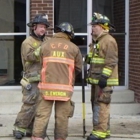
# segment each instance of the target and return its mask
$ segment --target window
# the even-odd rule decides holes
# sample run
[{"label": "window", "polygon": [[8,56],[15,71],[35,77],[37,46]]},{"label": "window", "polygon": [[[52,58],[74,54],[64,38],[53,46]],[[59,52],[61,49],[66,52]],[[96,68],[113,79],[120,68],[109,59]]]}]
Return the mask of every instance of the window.
[{"label": "window", "polygon": [[68,22],[72,24],[76,33],[86,33],[87,31],[87,0],[54,0],[54,25],[57,25],[61,23],[62,22]]},{"label": "window", "polygon": [[20,49],[22,41],[26,38],[26,1],[16,0],[1,0],[0,3],[1,6],[0,11],[0,85],[2,86],[7,85],[5,86],[14,85],[19,85],[19,80],[20,82],[21,76],[22,67],[21,60]]}]

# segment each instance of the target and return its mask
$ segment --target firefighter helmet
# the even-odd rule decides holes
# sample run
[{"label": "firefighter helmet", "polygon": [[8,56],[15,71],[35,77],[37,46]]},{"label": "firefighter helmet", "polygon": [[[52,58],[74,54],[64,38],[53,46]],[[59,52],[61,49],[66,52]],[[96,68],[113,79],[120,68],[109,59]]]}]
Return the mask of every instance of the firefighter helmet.
[{"label": "firefighter helmet", "polygon": [[56,25],[54,29],[55,34],[56,33],[59,32],[63,32],[69,35],[72,40],[74,37],[74,30],[73,26],[69,23],[68,22],[64,22],[59,25]]},{"label": "firefighter helmet", "polygon": [[102,25],[103,28],[111,30],[115,30],[115,29],[114,25],[111,24],[109,18],[106,16],[99,13],[95,13],[95,11],[92,17],[92,20],[90,24],[93,25],[99,24]]},{"label": "firefighter helmet", "polygon": [[47,26],[45,27],[49,27],[50,25],[50,23],[48,21],[48,15],[44,14],[39,14],[35,16],[33,20],[32,22],[31,20],[31,22],[27,24],[27,26],[32,27],[36,24],[43,24]]}]

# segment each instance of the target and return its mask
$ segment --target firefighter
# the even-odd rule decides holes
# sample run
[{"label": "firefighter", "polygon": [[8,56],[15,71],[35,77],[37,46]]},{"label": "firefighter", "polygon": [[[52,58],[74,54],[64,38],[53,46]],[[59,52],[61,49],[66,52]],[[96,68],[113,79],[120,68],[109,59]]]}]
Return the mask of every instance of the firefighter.
[{"label": "firefighter", "polygon": [[92,18],[92,22],[90,24],[92,27],[92,38],[93,40],[91,44],[89,45],[90,49],[89,54],[87,55],[85,60],[87,64],[90,64],[90,67],[88,71],[87,82],[89,84],[91,84],[91,101],[93,116],[93,129],[90,135],[91,136],[88,136],[87,140],[102,140],[109,136],[110,136],[109,119],[110,121],[110,109],[111,95],[113,92],[113,86],[117,86],[119,84],[118,79],[118,49],[117,44],[115,40],[109,33],[110,30],[115,30],[113,25],[110,22],[110,21],[107,16],[103,15],[99,13],[94,13]]},{"label": "firefighter", "polygon": [[74,31],[73,27],[70,23],[66,22],[62,22],[59,26],[55,26],[54,30],[55,34],[54,35],[49,41],[42,45],[41,51],[42,61],[41,81],[38,86],[40,91],[39,103],[37,107],[37,113],[35,119],[32,136],[32,140],[44,140],[45,137],[44,132],[46,131],[49,121],[50,116],[52,111],[53,104],[54,104],[55,114],[55,120],[54,139],[57,140],[66,140],[66,139],[68,135],[68,125],[69,117],[73,117],[74,107],[74,102],[72,101],[71,100],[73,92],[75,77],[82,69],[82,56],[80,51],[78,47],[70,41],[70,40],[74,38]]},{"label": "firefighter", "polygon": [[39,93],[38,87],[37,86],[40,80],[40,74],[41,66],[39,61],[40,49],[41,44],[49,39],[46,35],[47,28],[51,25],[50,24],[48,21],[48,15],[44,14],[39,14],[35,16],[32,22],[28,23],[27,26],[31,28],[31,32],[30,36],[25,39],[22,44],[21,49],[21,54],[23,69],[23,77],[21,80],[23,98],[22,99],[23,104],[19,113],[18,114],[14,125],[15,129],[13,130],[13,134],[16,139],[22,139],[22,137],[27,136],[31,136],[31,135],[35,113],[35,111],[37,100]]}]

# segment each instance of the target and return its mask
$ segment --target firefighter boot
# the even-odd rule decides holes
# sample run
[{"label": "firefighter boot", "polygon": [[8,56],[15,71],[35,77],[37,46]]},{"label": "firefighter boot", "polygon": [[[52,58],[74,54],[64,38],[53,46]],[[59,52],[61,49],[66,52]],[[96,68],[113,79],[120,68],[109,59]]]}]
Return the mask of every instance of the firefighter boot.
[{"label": "firefighter boot", "polygon": [[15,138],[16,139],[22,139],[24,137],[24,133],[18,130],[13,130],[13,135]]},{"label": "firefighter boot", "polygon": [[31,131],[27,131],[26,134],[18,130],[13,130],[13,137],[14,135],[16,139],[22,139],[25,135],[27,137],[31,137],[32,135]]},{"label": "firefighter boot", "polygon": [[87,140],[106,140],[101,138],[100,138],[94,135],[90,134],[91,135],[87,137]]},{"label": "firefighter boot", "polygon": [[32,136],[31,139],[32,140],[45,140],[42,138]]}]

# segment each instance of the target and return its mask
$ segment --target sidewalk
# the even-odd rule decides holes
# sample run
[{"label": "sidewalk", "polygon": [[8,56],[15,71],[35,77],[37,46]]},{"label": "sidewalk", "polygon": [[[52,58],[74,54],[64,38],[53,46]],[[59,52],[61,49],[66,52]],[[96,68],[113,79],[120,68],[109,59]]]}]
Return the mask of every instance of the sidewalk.
[{"label": "sidewalk", "polygon": [[[108,140],[136,140],[140,139],[140,116],[111,116],[111,138]],[[10,115],[0,115],[0,123],[2,126],[0,125],[0,140],[14,140],[14,138],[12,136],[13,124],[16,117],[16,115],[12,115],[8,114]],[[83,132],[82,125],[83,125],[81,116],[77,115],[70,119],[69,128],[69,135],[68,140],[84,140],[87,138],[83,138]],[[49,136],[50,140],[53,140],[53,136],[54,122],[53,116],[51,116],[50,122],[48,128],[47,133]],[[91,117],[92,116],[88,115],[86,117],[86,131],[87,131],[86,135],[87,137],[92,129],[91,122]],[[30,140],[30,138],[25,138],[22,140]],[[47,137],[46,140],[48,140]]]},{"label": "sidewalk", "polygon": [[[132,114],[136,114],[135,110],[137,110],[137,112],[140,112],[140,110],[139,106],[140,105],[131,107],[131,103],[124,104],[123,102],[117,104],[115,103],[117,96],[118,93],[114,94],[114,101],[111,105],[111,118],[110,122],[111,128],[111,138],[108,140],[140,140],[140,113],[136,113],[139,115],[132,115]],[[22,104],[21,99],[22,99],[22,95],[20,90],[4,90],[6,91],[1,91],[0,98],[0,140],[14,140],[13,136],[12,135],[14,121],[15,121],[17,114],[20,110]],[[67,140],[86,140],[86,138],[83,138],[83,127],[82,110],[81,95],[81,91],[80,91],[75,94],[74,93],[73,99],[75,102],[75,110],[73,118],[70,118],[69,127],[69,136]],[[91,110],[90,97],[89,92],[86,92],[86,102],[85,106],[86,114],[86,128],[87,134],[86,132],[86,137],[91,133],[92,127],[92,115]],[[50,140],[55,140],[53,139],[54,123],[54,111],[53,109],[52,113],[47,132],[50,138]],[[30,140],[30,138],[25,138],[22,140]],[[122,96],[117,99],[124,98],[124,96],[123,96]],[[126,115],[119,115],[117,114],[122,114],[122,113]],[[131,113],[131,115],[126,114]],[[128,95],[126,93],[128,99]],[[48,140],[47,137],[46,140]]]},{"label": "sidewalk", "polygon": [[[105,140],[140,140],[138,139],[132,138],[134,139],[130,138],[110,138]],[[67,140],[86,140],[86,138],[78,137],[71,137],[67,138]],[[10,137],[0,137],[0,140],[16,140],[14,138]],[[29,138],[24,138],[21,140],[32,140]],[[49,137],[50,139],[50,140],[54,140],[53,137]],[[49,139],[46,138],[45,140],[49,140]]]}]

